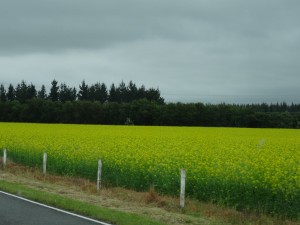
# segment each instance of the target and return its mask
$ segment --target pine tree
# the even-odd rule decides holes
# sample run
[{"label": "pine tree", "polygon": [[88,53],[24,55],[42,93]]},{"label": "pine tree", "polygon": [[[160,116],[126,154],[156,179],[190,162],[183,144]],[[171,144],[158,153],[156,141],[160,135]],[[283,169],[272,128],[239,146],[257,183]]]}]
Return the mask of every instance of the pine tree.
[{"label": "pine tree", "polygon": [[7,99],[7,100],[12,101],[16,100],[15,99],[15,92],[14,88],[12,84],[10,84],[8,88],[8,91],[6,95]]},{"label": "pine tree", "polygon": [[59,99],[59,89],[58,82],[54,79],[51,83],[52,86],[50,90],[49,99],[52,101],[58,101]]},{"label": "pine tree", "polygon": [[6,91],[3,84],[1,84],[0,87],[0,100],[1,102],[5,102],[6,100]]},{"label": "pine tree", "polygon": [[88,89],[88,95],[87,100],[92,101],[93,101],[97,100],[96,95],[96,89],[95,85],[91,85]]},{"label": "pine tree", "polygon": [[81,100],[88,100],[88,90],[89,88],[87,84],[86,86],[84,79],[81,84],[82,85],[79,85],[78,99]]},{"label": "pine tree", "polygon": [[25,103],[26,100],[30,98],[29,97],[28,88],[26,83],[23,79],[20,84],[18,84],[15,90],[15,99],[19,101],[21,103]]},{"label": "pine tree", "polygon": [[29,99],[36,98],[37,96],[37,92],[35,87],[36,86],[31,83],[28,87],[27,85],[27,99]]},{"label": "pine tree", "polygon": [[135,84],[131,81],[130,81],[127,87],[128,98],[129,102],[135,100],[137,100],[137,94],[138,90]]},{"label": "pine tree", "polygon": [[108,95],[107,88],[104,82],[103,84],[102,82],[100,91],[101,95],[100,100],[101,103],[105,103],[108,99]]},{"label": "pine tree", "polygon": [[44,85],[43,84],[40,91],[38,91],[37,96],[39,99],[43,99],[43,100],[47,99],[46,89]]},{"label": "pine tree", "polygon": [[76,89],[74,88],[72,88],[68,86],[64,83],[63,82],[60,86],[59,96],[59,100],[62,102],[71,101],[75,101],[76,99]]},{"label": "pine tree", "polygon": [[118,98],[118,102],[120,103],[124,102],[128,102],[128,100],[127,89],[125,83],[122,81],[119,85],[119,86],[116,90]]},{"label": "pine tree", "polygon": [[137,94],[137,99],[141,99],[146,98],[146,90],[144,85],[143,85],[138,89]]},{"label": "pine tree", "polygon": [[106,85],[103,83],[101,83],[99,82],[94,85],[94,89],[95,93],[94,92],[95,99],[93,100],[99,101],[101,103],[105,103],[108,99],[108,95]]},{"label": "pine tree", "polygon": [[117,90],[116,89],[114,83],[113,83],[110,88],[109,93],[109,98],[108,96],[109,102],[117,102],[118,100]]}]

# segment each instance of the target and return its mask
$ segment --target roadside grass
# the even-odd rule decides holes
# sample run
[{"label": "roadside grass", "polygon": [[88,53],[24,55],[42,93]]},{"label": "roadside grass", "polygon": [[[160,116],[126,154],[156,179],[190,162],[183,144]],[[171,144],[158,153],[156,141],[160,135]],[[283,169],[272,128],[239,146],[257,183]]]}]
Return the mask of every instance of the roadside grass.
[{"label": "roadside grass", "polygon": [[131,213],[126,213],[115,210],[100,207],[90,204],[76,200],[36,190],[26,187],[23,185],[7,182],[0,179],[0,190],[13,194],[52,206],[60,208],[72,212],[77,213],[112,224],[125,225],[164,225],[166,224],[156,221],[150,220],[149,218]]},{"label": "roadside grass", "polygon": [[16,164],[10,161],[7,166],[3,171],[0,156],[0,190],[6,191],[17,195],[83,215],[110,223],[120,225],[126,224],[159,225],[165,224],[180,225],[187,225],[191,224],[200,225],[300,225],[299,220],[295,221],[280,219],[263,214],[259,214],[249,211],[238,211],[234,209],[219,205],[201,202],[188,198],[186,200],[186,206],[183,211],[179,206],[179,199],[168,196],[162,196],[156,192],[155,187],[150,187],[149,192],[137,192],[122,188],[104,187],[98,193],[96,189],[96,183],[85,179],[49,174],[45,177],[41,172],[41,168],[32,168]]}]

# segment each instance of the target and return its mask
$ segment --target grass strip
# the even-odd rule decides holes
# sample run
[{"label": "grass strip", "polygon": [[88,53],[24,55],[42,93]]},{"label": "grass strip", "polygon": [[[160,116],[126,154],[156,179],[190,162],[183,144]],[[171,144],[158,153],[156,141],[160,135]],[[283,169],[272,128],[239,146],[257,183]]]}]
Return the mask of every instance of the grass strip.
[{"label": "grass strip", "polygon": [[95,219],[118,225],[141,225],[139,224],[148,225],[167,225],[158,221],[154,221],[147,217],[130,213],[121,212],[116,210],[106,208],[97,206],[91,204],[76,200],[50,193],[44,192],[30,188],[20,184],[12,183],[2,180],[0,180],[0,190],[23,197],[35,201],[55,207],[86,216]]}]

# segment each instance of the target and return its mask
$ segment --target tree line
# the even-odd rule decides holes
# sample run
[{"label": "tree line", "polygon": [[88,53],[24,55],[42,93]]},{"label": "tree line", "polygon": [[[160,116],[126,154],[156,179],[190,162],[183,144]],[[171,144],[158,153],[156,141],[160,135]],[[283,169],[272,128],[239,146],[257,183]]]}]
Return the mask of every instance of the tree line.
[{"label": "tree line", "polygon": [[11,122],[65,123],[88,124],[138,125],[195,126],[232,127],[275,128],[300,128],[300,104],[274,103],[276,104],[230,104],[176,103],[165,103],[158,89],[146,89],[144,86],[138,87],[132,82],[127,85],[122,82],[117,86],[112,84],[108,90],[104,83],[97,83],[92,85],[88,85],[83,81],[79,86],[78,92],[75,87],[70,87],[63,83],[60,86],[55,79],[52,83],[49,94],[46,92],[44,84],[38,92],[33,84],[28,85],[23,81],[14,88],[10,84],[7,90],[0,84],[0,121]]},{"label": "tree line", "polygon": [[20,103],[24,103],[28,100],[36,98],[44,100],[57,101],[64,103],[68,101],[72,102],[77,100],[82,101],[88,101],[104,103],[109,102],[114,102],[121,103],[130,102],[134,100],[142,99],[146,99],[150,101],[154,101],[160,104],[164,104],[164,99],[160,96],[160,92],[158,88],[156,89],[152,88],[146,89],[144,85],[137,87],[137,85],[131,81],[126,85],[123,81],[117,86],[113,83],[108,90],[106,83],[101,83],[99,82],[91,85],[87,85],[84,80],[80,83],[78,91],[75,87],[71,87],[63,83],[59,85],[55,78],[51,83],[51,87],[48,95],[46,90],[45,85],[42,85],[40,90],[37,91],[36,87],[31,82],[28,86],[24,80],[15,87],[11,83],[6,90],[3,84],[0,84],[0,102],[13,101],[19,101]]}]

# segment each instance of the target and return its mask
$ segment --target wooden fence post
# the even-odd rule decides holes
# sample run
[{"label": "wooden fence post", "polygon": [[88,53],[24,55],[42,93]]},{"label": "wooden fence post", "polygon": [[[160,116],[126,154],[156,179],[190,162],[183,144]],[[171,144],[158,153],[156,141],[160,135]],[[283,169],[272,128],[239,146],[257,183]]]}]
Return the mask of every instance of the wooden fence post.
[{"label": "wooden fence post", "polygon": [[47,154],[48,153],[44,152],[43,157],[43,175],[46,176],[47,162]]},{"label": "wooden fence post", "polygon": [[185,204],[185,188],[186,174],[186,170],[182,169],[181,172],[181,181],[180,196],[180,207],[183,208],[184,208]]},{"label": "wooden fence post", "polygon": [[6,167],[7,155],[7,151],[5,147],[3,150],[3,165],[4,169]]},{"label": "wooden fence post", "polygon": [[102,166],[102,162],[100,158],[98,161],[98,165],[97,180],[97,191],[99,191],[101,187],[101,180]]}]

